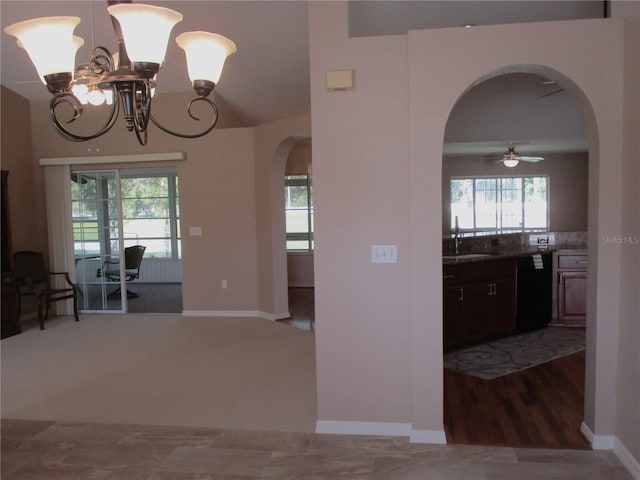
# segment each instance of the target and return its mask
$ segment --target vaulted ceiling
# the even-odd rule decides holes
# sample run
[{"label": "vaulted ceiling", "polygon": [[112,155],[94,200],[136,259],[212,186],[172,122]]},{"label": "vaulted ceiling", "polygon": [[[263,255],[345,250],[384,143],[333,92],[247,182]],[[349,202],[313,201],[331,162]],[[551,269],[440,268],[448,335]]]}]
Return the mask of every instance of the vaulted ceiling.
[{"label": "vaulted ceiling", "polygon": [[[228,59],[216,92],[246,126],[252,126],[310,110],[307,1],[180,1],[144,2],[179,10],[185,19],[174,28],[173,36],[185,31],[202,30],[220,33],[234,40],[239,50]],[[579,137],[585,138],[578,107],[565,92],[543,97],[558,87],[543,83],[545,79],[524,75],[501,76],[478,86],[459,102],[450,118],[446,141],[453,145],[450,153],[464,154],[468,145],[500,141],[553,140],[558,149],[558,137],[566,140],[564,147],[580,144]],[[404,33],[410,29],[455,27],[470,24],[476,25],[602,17],[606,3],[601,1],[476,1],[349,1],[350,31],[352,36]],[[78,64],[88,60],[92,46],[101,45],[117,50],[105,1],[24,1],[2,0],[0,6],[2,28],[15,22],[41,16],[74,15],[83,18],[75,33],[86,40],[76,57]],[[11,36],[1,33],[1,83],[28,99],[47,99],[50,95],[38,80],[33,66]],[[158,76],[158,93],[190,90],[183,52],[170,40],[165,65]]]}]

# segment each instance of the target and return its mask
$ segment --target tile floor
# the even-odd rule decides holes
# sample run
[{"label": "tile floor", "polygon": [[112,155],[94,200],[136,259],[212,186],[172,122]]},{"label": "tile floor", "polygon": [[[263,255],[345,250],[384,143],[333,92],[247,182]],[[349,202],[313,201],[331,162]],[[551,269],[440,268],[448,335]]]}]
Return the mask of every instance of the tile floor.
[{"label": "tile floor", "polygon": [[512,480],[516,479],[539,480],[633,480],[611,451],[581,451],[441,445],[410,444],[406,438],[392,437],[343,436],[320,434],[167,427],[16,420],[2,419],[2,480],[247,480],[251,479],[308,480],[338,479],[353,480],[449,480]]}]

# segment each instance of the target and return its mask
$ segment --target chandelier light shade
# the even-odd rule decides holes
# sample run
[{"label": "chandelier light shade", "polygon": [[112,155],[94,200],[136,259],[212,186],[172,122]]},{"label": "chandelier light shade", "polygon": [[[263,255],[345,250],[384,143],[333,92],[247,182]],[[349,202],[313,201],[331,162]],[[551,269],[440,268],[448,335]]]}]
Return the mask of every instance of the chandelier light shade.
[{"label": "chandelier light shade", "polygon": [[219,81],[226,58],[231,54],[236,52],[236,44],[222,35],[199,31],[183,33],[176,38],[176,42],[185,52],[189,76],[192,82],[199,80],[207,80],[215,84]]},{"label": "chandelier light shade", "polygon": [[74,28],[80,23],[80,18],[72,16],[62,16],[60,17],[47,17],[19,22],[5,28],[5,32],[17,38],[19,46],[26,50],[42,81],[46,84],[45,76],[64,72],[74,72],[75,56],[78,49],[84,42],[81,38],[73,35]]},{"label": "chandelier light shade", "polygon": [[[68,140],[76,142],[91,140],[107,133],[113,127],[122,109],[127,130],[135,132],[139,143],[146,146],[148,123],[152,123],[165,132],[181,138],[199,138],[212,131],[218,122],[218,107],[209,97],[220,77],[227,56],[237,51],[234,42],[221,35],[204,32],[185,32],[175,40],[186,53],[189,76],[197,96],[187,105],[187,113],[193,120],[200,121],[192,112],[192,105],[198,102],[208,105],[212,111],[212,118],[205,128],[193,134],[175,132],[161,125],[151,114],[151,104],[156,85],[156,75],[163,66],[171,31],[183,18],[182,14],[167,8],[133,3],[128,0],[109,0],[107,9],[111,17],[119,52],[113,53],[103,46],[93,48],[90,63],[75,67],[76,52],[85,41],[74,35],[74,29],[81,22],[79,17],[48,17],[19,22],[5,28],[5,32],[18,38],[18,45],[27,51],[41,79],[53,95],[50,104],[50,117],[58,133]],[[74,133],[58,119],[57,106],[64,104],[72,105],[73,115],[65,124],[70,124],[82,116],[83,106],[88,103],[95,105],[111,105],[106,122],[94,134],[82,135]]]},{"label": "chandelier light shade", "polygon": [[183,15],[168,8],[147,5],[123,3],[107,7],[108,12],[119,22],[129,58],[135,65],[148,63],[158,65],[158,69],[163,64],[171,31],[176,24],[182,21]]}]

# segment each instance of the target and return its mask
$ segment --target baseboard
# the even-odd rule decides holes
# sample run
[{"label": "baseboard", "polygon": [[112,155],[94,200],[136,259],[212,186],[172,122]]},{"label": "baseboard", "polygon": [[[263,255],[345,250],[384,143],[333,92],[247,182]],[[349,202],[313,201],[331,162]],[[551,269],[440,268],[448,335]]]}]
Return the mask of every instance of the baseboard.
[{"label": "baseboard", "polygon": [[410,443],[433,444],[447,444],[446,433],[442,430],[412,430],[410,437]]},{"label": "baseboard", "polygon": [[622,442],[614,435],[597,435],[593,433],[587,425],[583,422],[580,429],[592,446],[593,450],[613,450],[613,451],[620,461],[636,480],[640,480],[640,462],[635,458],[633,456]]},{"label": "baseboard", "polygon": [[398,436],[409,437],[410,443],[442,444],[446,444],[446,437],[444,431],[432,430],[414,430],[411,423],[377,422],[341,421],[318,420],[316,423],[316,433],[340,434],[345,435],[367,435],[390,436]]},{"label": "baseboard", "polygon": [[640,480],[640,462],[636,459],[632,455],[625,446],[616,436],[614,442],[613,448],[614,452],[620,461],[630,473],[635,480]]},{"label": "baseboard", "polygon": [[265,312],[259,311],[229,310],[182,310],[182,316],[195,317],[248,317],[261,318],[273,321],[291,317],[290,316],[289,312],[277,314],[273,314]]},{"label": "baseboard", "polygon": [[369,435],[392,436],[409,436],[411,433],[411,423],[377,422],[345,421],[317,420],[316,425],[316,433],[352,435]]},{"label": "baseboard", "polygon": [[291,317],[290,313],[288,312],[273,314],[265,312],[258,312],[258,316],[265,319],[275,321],[283,319],[286,319]]},{"label": "baseboard", "polygon": [[582,422],[580,430],[585,436],[591,445],[594,450],[613,450],[614,446],[614,435],[600,435],[594,434],[588,426],[583,422]]}]

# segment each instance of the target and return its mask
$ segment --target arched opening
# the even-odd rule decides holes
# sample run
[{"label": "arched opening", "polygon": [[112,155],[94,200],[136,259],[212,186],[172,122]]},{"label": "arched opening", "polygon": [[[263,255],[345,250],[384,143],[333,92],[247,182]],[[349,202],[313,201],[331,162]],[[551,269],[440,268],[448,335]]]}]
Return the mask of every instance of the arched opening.
[{"label": "arched opening", "polygon": [[[585,399],[585,353],[578,344],[585,344],[586,331],[596,319],[587,317],[586,280],[580,284],[582,320],[568,323],[558,316],[557,251],[566,249],[587,254],[589,208],[595,208],[586,200],[596,181],[588,175],[596,160],[597,134],[590,106],[574,83],[555,70],[535,65],[515,65],[496,70],[478,79],[458,99],[447,121],[442,171],[443,254],[457,266],[452,269],[444,265],[443,305],[444,309],[443,329],[445,356],[444,397],[445,428],[448,442],[538,447],[589,448],[582,433]],[[506,257],[513,257],[505,268],[513,269],[513,278],[487,282],[495,289],[508,282],[500,297],[493,293],[493,303],[484,296],[474,303],[473,288],[481,288],[468,278],[490,270]],[[566,356],[536,348],[536,354],[515,359],[509,348],[522,352],[537,339],[566,328],[575,343]],[[548,318],[541,318],[535,325],[522,322],[526,314],[519,306],[531,295],[532,285],[524,276],[525,264],[540,260],[533,289],[539,289],[533,308],[548,301]],[[453,272],[464,272],[461,260],[464,254],[486,254],[481,263],[465,267],[472,273],[455,285],[446,279]],[[543,157],[543,161],[521,163],[513,169],[503,162],[503,154],[511,147],[517,150],[521,157]],[[527,196],[539,195],[545,192],[544,215],[535,215]],[[467,365],[469,375],[456,372],[456,360]],[[459,210],[461,197],[471,212],[466,216]],[[505,325],[500,315],[511,315],[512,323]],[[531,244],[536,237],[553,244]],[[486,325],[479,330],[480,317],[486,318]],[[470,360],[477,363],[477,368],[469,368]],[[587,344],[587,357],[593,354]],[[586,279],[586,265],[581,278]],[[537,286],[544,278],[545,286]],[[481,114],[467,115],[474,110]],[[468,191],[459,191],[462,184]],[[491,208],[491,215],[482,219]]]},{"label": "arched opening", "polygon": [[290,137],[281,142],[274,155],[272,166],[271,190],[273,273],[273,301],[277,319],[306,330],[313,330],[314,316],[313,305],[313,209],[311,187],[311,142],[309,137]]}]

